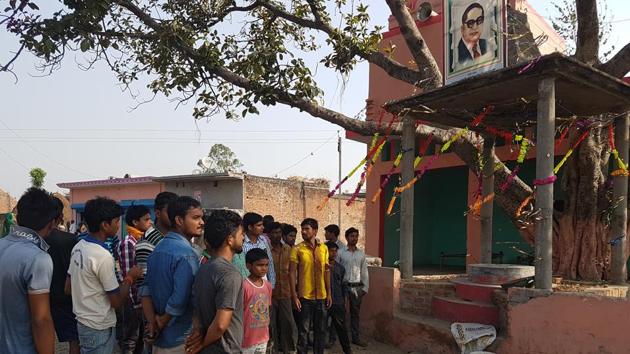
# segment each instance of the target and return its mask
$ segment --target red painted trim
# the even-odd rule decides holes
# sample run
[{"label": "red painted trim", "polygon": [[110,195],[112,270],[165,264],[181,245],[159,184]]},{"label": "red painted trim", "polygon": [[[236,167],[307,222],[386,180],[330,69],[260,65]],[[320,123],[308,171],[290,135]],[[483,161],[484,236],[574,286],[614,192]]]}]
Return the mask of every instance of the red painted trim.
[{"label": "red painted trim", "polygon": [[[416,24],[418,28],[426,27],[435,24],[440,23],[442,20],[442,15],[441,13],[436,16],[431,17],[431,18],[426,21],[422,22],[420,21],[416,21]],[[400,34],[400,27],[395,27],[386,32],[383,33],[383,39],[384,39],[390,38],[396,35]]]},{"label": "red painted trim", "polygon": [[630,77],[624,77],[623,80],[625,82],[628,84],[630,84]]}]

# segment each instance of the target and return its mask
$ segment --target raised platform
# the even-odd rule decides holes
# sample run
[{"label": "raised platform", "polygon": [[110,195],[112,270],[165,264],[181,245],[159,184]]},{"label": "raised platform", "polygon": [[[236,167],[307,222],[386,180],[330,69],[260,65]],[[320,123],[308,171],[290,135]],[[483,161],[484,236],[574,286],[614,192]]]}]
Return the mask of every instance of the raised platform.
[{"label": "raised platform", "polygon": [[467,267],[468,278],[474,283],[485,284],[498,285],[519,279],[531,276],[534,276],[535,270],[533,266],[506,264],[472,264]]}]

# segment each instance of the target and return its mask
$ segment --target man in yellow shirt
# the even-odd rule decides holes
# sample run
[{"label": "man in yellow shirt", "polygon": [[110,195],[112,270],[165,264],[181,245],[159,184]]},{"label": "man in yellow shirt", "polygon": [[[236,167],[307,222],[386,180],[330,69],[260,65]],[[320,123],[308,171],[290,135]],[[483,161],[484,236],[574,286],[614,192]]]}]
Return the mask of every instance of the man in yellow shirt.
[{"label": "man in yellow shirt", "polygon": [[314,337],[313,354],[323,354],[325,341],[327,312],[332,303],[330,287],[330,272],[328,258],[328,248],[316,238],[318,227],[317,219],[307,218],[301,222],[301,231],[304,241],[294,247],[291,252],[290,275],[290,287],[293,304],[299,312],[298,329],[298,354],[308,354],[308,334],[310,329],[311,319],[314,327]]}]

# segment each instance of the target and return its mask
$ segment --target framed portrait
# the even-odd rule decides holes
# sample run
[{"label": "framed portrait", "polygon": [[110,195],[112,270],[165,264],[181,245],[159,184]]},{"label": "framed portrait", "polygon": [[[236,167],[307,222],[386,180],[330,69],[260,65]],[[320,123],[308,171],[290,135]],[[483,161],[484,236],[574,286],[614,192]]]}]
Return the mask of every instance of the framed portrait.
[{"label": "framed portrait", "polygon": [[486,72],[495,70],[505,67],[507,46],[506,39],[506,13],[505,0],[444,0],[444,50],[444,79],[446,85]]}]

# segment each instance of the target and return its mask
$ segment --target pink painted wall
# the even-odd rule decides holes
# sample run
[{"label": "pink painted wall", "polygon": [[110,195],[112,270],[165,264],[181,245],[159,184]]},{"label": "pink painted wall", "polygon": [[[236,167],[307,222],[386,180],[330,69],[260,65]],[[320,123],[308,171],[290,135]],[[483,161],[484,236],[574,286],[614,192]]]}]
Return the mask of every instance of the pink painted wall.
[{"label": "pink painted wall", "polygon": [[160,182],[151,182],[144,184],[115,185],[111,186],[100,186],[77,188],[70,189],[70,200],[71,204],[79,204],[84,203],[88,200],[98,196],[108,197],[117,201],[139,199],[154,199],[156,195],[164,190],[164,184]]},{"label": "pink painted wall", "polygon": [[606,297],[560,294],[555,294],[548,297],[540,297],[532,299],[523,304],[512,306],[508,313],[508,339],[501,344],[497,353],[504,354],[512,354],[525,353],[533,354],[546,353],[560,354],[591,353],[606,353],[615,354],[630,353],[630,338],[627,333],[630,326],[630,300]]}]

